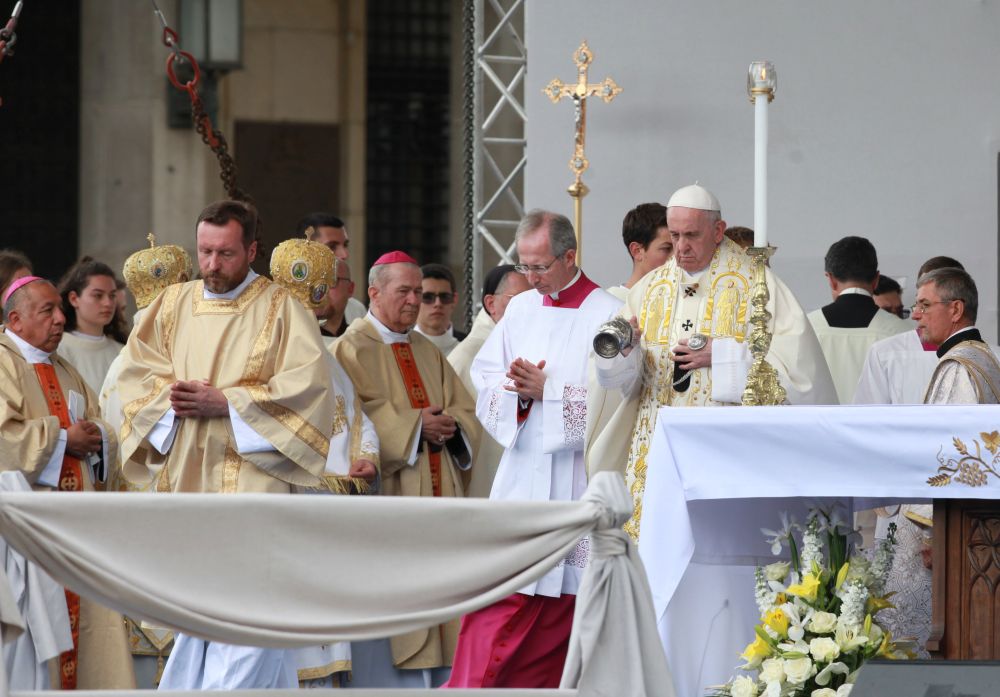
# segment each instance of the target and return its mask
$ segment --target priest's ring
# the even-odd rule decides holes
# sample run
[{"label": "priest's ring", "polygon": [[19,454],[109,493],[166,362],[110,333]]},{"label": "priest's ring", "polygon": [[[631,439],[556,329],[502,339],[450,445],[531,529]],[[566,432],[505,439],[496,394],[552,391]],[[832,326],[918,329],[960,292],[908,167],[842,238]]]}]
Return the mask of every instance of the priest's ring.
[{"label": "priest's ring", "polygon": [[708,338],[705,334],[695,333],[688,338],[688,348],[694,351],[699,351],[705,348],[708,342]]}]

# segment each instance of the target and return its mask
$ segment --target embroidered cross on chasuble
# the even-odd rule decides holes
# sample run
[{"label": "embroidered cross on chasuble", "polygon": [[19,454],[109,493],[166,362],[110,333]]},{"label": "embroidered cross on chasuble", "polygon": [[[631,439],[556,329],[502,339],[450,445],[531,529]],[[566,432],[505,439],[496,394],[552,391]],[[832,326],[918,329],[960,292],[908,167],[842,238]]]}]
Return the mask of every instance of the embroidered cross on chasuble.
[{"label": "embroidered cross on chasuble", "polygon": [[[59,655],[60,688],[64,690],[77,689],[77,664],[79,641],[80,597],[66,589],[65,594],[69,616],[73,648]],[[67,429],[71,426],[67,406],[54,367],[48,364],[37,363],[33,365],[47,403],[50,414],[58,417],[60,428]],[[80,460],[68,455],[64,455],[58,486],[58,491],[81,491],[83,487],[82,482],[82,468]]]},{"label": "embroidered cross on chasuble", "polygon": [[[391,343],[391,345],[397,364],[400,370],[412,408],[423,409],[430,406],[426,391],[412,352],[411,344],[404,342]],[[441,496],[441,445],[427,443],[433,495],[437,497]]]}]

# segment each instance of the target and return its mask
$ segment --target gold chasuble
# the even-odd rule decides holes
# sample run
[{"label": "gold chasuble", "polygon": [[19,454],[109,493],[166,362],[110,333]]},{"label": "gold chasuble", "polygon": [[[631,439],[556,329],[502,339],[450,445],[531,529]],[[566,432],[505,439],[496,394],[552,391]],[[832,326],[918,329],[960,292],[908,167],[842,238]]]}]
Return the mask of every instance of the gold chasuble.
[{"label": "gold chasuble", "polygon": [[[321,487],[334,417],[334,402],[329,395],[330,378],[323,344],[312,317],[291,294],[265,278],[257,277],[233,300],[205,299],[202,280],[170,286],[150,305],[132,334],[124,351],[119,386],[124,419],[121,431],[123,474],[129,488],[152,483],[155,491],[200,492],[289,492],[292,486]],[[179,418],[174,439],[166,455],[159,453],[148,440],[153,428],[170,408],[170,385],[179,380],[206,380],[224,393],[233,411],[275,449],[238,454],[231,418]]]},{"label": "gold chasuble", "polygon": [[[97,399],[75,368],[55,353],[49,355],[50,364],[29,364],[4,330],[0,339],[0,469],[21,471],[36,491],[55,490],[36,481],[52,457],[59,440],[60,430],[70,425],[68,408],[70,391],[78,393],[85,401],[84,418],[101,425],[107,437],[107,460],[114,462],[116,455],[116,440],[112,429],[99,419]],[[135,689],[135,682],[123,619],[120,614],[66,591],[74,648],[50,662],[51,689]],[[62,492],[95,490],[89,467],[76,458],[66,455],[62,460],[57,491]]]},{"label": "gold chasuble", "polygon": [[[331,348],[337,360],[351,378],[366,413],[374,424],[380,441],[382,488],[383,495],[424,496],[464,496],[463,479],[448,446],[431,453],[427,443],[421,441],[416,461],[408,465],[414,442],[421,430],[421,412],[418,404],[441,406],[444,412],[453,417],[473,450],[470,454],[474,463],[481,436],[481,427],[475,415],[475,403],[441,352],[427,339],[415,331],[409,332],[409,345],[386,344],[375,327],[366,318],[358,318]],[[391,638],[394,666],[403,670],[451,666],[460,622],[456,619],[448,623]]]},{"label": "gold chasuble", "polygon": [[[588,443],[588,461],[595,469],[611,469],[624,472],[634,500],[634,515],[624,528],[635,539],[639,533],[648,454],[660,407],[739,406],[748,365],[742,365],[737,357],[728,360],[720,343],[713,343],[713,369],[703,368],[691,372],[687,390],[675,390],[671,349],[696,332],[715,339],[732,339],[729,349],[742,345],[749,334],[750,297],[752,289],[751,258],[736,244],[725,237],[706,270],[690,276],[672,260],[643,277],[630,291],[620,316],[627,318],[636,317],[641,330],[641,363],[633,380],[621,385],[624,395],[621,405]],[[789,289],[770,270],[766,269],[770,298],[766,307],[772,315],[770,327],[773,337],[767,360],[774,366],[792,404],[837,404],[836,395],[827,365],[811,325]],[[717,380],[727,382],[725,400],[713,388],[713,372]]]}]

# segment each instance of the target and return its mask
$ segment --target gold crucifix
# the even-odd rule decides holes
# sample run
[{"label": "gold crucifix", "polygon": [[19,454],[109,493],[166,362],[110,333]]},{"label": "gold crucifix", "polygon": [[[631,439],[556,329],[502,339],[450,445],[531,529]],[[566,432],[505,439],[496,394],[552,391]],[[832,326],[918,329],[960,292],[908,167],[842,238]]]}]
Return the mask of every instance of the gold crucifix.
[{"label": "gold crucifix", "polygon": [[564,97],[571,97],[574,103],[575,125],[575,136],[574,153],[568,165],[575,176],[574,181],[567,190],[570,196],[574,199],[575,229],[577,240],[577,264],[581,264],[582,250],[582,200],[590,190],[582,181],[582,174],[590,165],[585,155],[586,111],[587,97],[598,96],[608,104],[623,90],[609,77],[596,84],[588,84],[588,69],[594,57],[585,39],[574,53],[574,61],[577,67],[578,75],[576,84],[568,85],[557,78],[553,80],[542,90],[554,104]]}]

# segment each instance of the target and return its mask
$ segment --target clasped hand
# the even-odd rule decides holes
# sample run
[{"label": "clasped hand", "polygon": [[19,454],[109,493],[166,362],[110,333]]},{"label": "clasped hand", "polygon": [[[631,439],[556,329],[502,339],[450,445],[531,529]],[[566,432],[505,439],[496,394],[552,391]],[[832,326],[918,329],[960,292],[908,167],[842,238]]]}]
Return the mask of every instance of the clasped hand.
[{"label": "clasped hand", "polygon": [[99,450],[102,446],[102,436],[99,426],[89,421],[83,420],[69,426],[66,430],[66,452],[72,456],[82,458]]},{"label": "clasped hand", "polygon": [[516,392],[523,399],[542,400],[546,378],[543,369],[547,361],[543,359],[536,365],[522,358],[516,358],[510,365],[506,377],[512,381],[513,385],[504,385],[504,389]]},{"label": "clasped hand", "polygon": [[223,392],[205,380],[193,380],[189,381],[177,381],[170,388],[170,403],[177,417],[220,417],[228,415],[228,401]]},{"label": "clasped hand", "polygon": [[457,429],[457,424],[454,418],[444,413],[442,407],[432,405],[421,410],[421,437],[427,442],[439,445],[453,437]]}]

